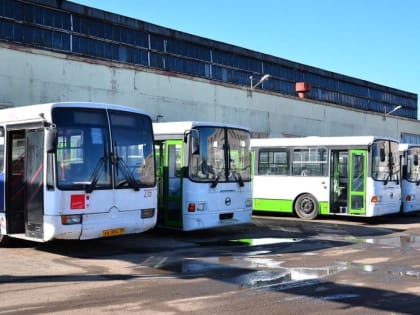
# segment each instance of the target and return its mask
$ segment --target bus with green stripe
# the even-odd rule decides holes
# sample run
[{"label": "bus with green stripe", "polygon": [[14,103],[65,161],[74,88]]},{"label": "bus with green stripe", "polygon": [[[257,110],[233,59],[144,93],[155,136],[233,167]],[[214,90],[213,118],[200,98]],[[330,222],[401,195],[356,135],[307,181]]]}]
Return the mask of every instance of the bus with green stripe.
[{"label": "bus with green stripe", "polygon": [[373,136],[352,136],[348,137],[312,137],[251,139],[251,147],[254,155],[253,194],[253,212],[276,212],[293,214],[303,219],[313,219],[320,215],[338,215],[372,217],[400,212],[401,198],[399,146],[398,141],[389,138]]},{"label": "bus with green stripe", "polygon": [[183,121],[179,122],[159,122],[153,124],[158,178],[158,226],[168,228],[186,231],[213,228],[250,223],[252,214],[250,130],[244,127],[228,124],[213,122]]}]

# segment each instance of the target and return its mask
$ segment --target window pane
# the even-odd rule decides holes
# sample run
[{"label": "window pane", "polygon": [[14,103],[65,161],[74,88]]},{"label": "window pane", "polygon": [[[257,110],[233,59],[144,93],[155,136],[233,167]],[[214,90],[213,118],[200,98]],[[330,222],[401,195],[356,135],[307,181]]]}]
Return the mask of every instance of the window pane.
[{"label": "window pane", "polygon": [[292,170],[293,175],[308,176],[326,176],[328,171],[327,166],[327,150],[323,148],[307,148],[303,149],[294,149],[293,153],[293,157]]}]

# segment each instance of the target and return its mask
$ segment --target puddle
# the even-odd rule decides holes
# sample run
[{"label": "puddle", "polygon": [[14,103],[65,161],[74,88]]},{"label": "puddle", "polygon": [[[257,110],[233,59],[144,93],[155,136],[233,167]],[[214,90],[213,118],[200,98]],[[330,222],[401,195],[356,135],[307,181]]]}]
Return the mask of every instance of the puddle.
[{"label": "puddle", "polygon": [[362,243],[379,245],[386,246],[406,248],[411,247],[420,247],[420,237],[412,236],[397,236],[395,237],[373,238],[349,238],[346,240],[356,243]]},{"label": "puddle", "polygon": [[[172,272],[178,277],[204,277],[237,285],[241,288],[266,288],[283,290],[285,288],[313,285],[322,282],[324,278],[345,271],[353,271],[363,273],[384,272],[389,274],[390,271],[380,269],[380,265],[357,263],[345,261],[337,261],[330,266],[312,267],[285,267],[280,255],[270,255],[271,251],[261,246],[268,245],[302,242],[302,239],[292,238],[244,238],[240,239],[225,241],[211,244],[230,246],[234,245],[255,247],[255,249],[241,255],[186,258],[178,262],[164,263],[158,268]],[[400,236],[398,237],[368,238],[352,238],[347,240],[354,243],[377,244],[383,246],[404,247],[417,246],[420,237],[410,236]],[[420,272],[410,271],[398,271],[400,276],[415,278],[420,278]],[[317,252],[308,252],[301,255],[317,255]]]},{"label": "puddle", "polygon": [[281,266],[284,262],[280,260],[276,260],[269,257],[257,257],[229,256],[227,257],[212,257],[188,259],[179,262],[161,266],[164,269],[173,272],[178,273],[178,276],[195,277],[202,276],[239,285],[241,288],[246,287],[260,288],[302,282],[300,285],[314,283],[307,280],[318,280],[345,270],[354,269],[371,272],[374,269],[370,266],[343,262],[337,262],[334,266],[318,267],[296,267],[290,268]]}]

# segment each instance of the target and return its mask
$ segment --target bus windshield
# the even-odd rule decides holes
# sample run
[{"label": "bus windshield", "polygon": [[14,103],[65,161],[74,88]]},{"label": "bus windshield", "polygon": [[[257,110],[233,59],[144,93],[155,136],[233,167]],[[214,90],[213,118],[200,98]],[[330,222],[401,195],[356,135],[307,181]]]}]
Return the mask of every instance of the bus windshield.
[{"label": "bus windshield", "polygon": [[372,148],[372,177],[374,180],[385,181],[398,181],[399,179],[400,164],[399,159],[398,143],[392,141],[386,140],[378,140],[373,143]]},{"label": "bus windshield", "polygon": [[[98,109],[62,108],[56,108],[53,112],[53,120],[57,127],[57,152],[56,156],[57,186],[61,189],[65,190],[86,189],[87,193],[95,189],[130,188],[137,190],[141,187],[147,187],[155,185],[152,131],[148,117],[140,114],[115,111],[107,111]],[[110,129],[108,121],[112,124]]]},{"label": "bus windshield", "polygon": [[190,134],[191,139],[190,174],[190,178],[196,181],[217,183],[220,182],[238,182],[241,184],[245,181],[249,181],[251,176],[250,157],[250,135],[247,131],[238,129],[219,127],[196,127]]},{"label": "bus windshield", "polygon": [[412,182],[416,182],[420,181],[420,169],[419,162],[420,148],[418,147],[412,147],[414,148],[409,148],[407,151],[407,169],[406,178],[407,180]]}]

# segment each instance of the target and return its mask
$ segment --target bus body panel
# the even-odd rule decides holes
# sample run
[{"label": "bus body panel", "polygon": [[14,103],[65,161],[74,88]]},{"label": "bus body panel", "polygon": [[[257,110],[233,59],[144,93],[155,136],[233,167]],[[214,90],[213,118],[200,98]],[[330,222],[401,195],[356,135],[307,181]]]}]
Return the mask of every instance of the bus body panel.
[{"label": "bus body panel", "polygon": [[[251,184],[248,182],[244,183],[244,187],[240,187],[238,183],[219,183],[214,189],[210,188],[210,183],[195,183],[188,179],[183,179],[183,213],[184,217],[183,224],[184,231],[217,227],[247,223],[251,220],[252,212],[251,197],[252,199]],[[194,212],[189,212],[188,210],[191,203],[199,204],[204,206],[204,210],[197,210]]]},{"label": "bus body panel", "polygon": [[[293,205],[298,196],[307,193],[312,194],[317,199],[321,212],[325,213],[328,209],[325,204],[329,199],[329,181],[327,177],[310,177],[286,176],[260,175],[253,177],[253,188],[254,210],[259,211],[275,211],[291,213],[294,212]],[[282,208],[272,209],[273,206]],[[262,205],[263,202],[266,206]]]},{"label": "bus body panel", "polygon": [[[112,236],[119,234],[124,234],[137,233],[151,229],[156,223],[156,214],[151,218],[142,219],[142,210],[157,209],[157,187],[141,189],[139,193],[131,189],[119,189],[118,194],[115,195],[108,190],[96,190],[89,194],[84,191],[62,191],[58,190],[54,192],[46,191],[46,203],[44,221],[46,227],[44,239],[46,241],[53,239],[89,239],[103,237],[103,231],[110,230],[114,230]],[[75,224],[63,225],[61,221],[61,215],[80,215],[82,224]]]},{"label": "bus body panel", "polygon": [[152,187],[150,188],[142,188],[139,192],[132,189],[119,189],[118,194],[114,194],[108,190],[95,190],[91,193],[87,193],[84,191],[63,191],[57,190],[52,192],[47,190],[46,195],[46,202],[51,202],[51,204],[45,208],[45,214],[49,215],[58,214],[87,214],[107,212],[111,207],[116,207],[122,211],[130,211],[137,210],[141,208],[151,208],[156,207],[156,203],[157,187]]},{"label": "bus body panel", "polygon": [[402,212],[405,213],[415,212],[420,211],[420,186],[415,183],[402,179],[401,183],[401,187],[403,194],[401,197],[402,199]]},{"label": "bus body panel", "polygon": [[402,193],[401,200],[401,209],[402,213],[407,213],[420,211],[420,165],[419,161],[420,151],[420,145],[416,144],[400,143],[399,147],[401,164],[401,189]]},{"label": "bus body panel", "polygon": [[152,229],[156,223],[156,218],[154,217],[146,219],[139,219],[141,215],[140,210],[127,212],[120,212],[116,209],[110,209],[112,210],[106,213],[89,214],[83,215],[83,224],[63,225],[62,226],[60,216],[44,216],[44,241],[48,241],[54,239],[78,239],[83,240],[100,238],[104,237],[143,232]]},{"label": "bus body panel", "polygon": [[[371,217],[397,213],[399,210],[401,202],[401,193],[399,184],[395,182],[388,182],[385,186],[383,182],[374,181],[372,178],[367,178],[366,216]],[[376,202],[372,202],[372,198],[375,196],[379,200]]]}]

